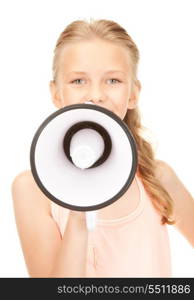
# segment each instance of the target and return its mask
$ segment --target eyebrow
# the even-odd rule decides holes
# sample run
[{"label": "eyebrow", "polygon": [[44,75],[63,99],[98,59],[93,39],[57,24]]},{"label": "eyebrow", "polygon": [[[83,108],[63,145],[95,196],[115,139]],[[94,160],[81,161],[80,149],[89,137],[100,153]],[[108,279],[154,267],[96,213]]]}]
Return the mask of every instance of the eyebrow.
[{"label": "eyebrow", "polygon": [[[84,75],[89,74],[87,72],[79,71],[72,71],[68,73],[67,74],[67,75],[74,74],[80,75]],[[110,70],[106,72],[105,73],[105,74],[114,73],[120,73],[125,74],[125,72],[118,70]]]}]

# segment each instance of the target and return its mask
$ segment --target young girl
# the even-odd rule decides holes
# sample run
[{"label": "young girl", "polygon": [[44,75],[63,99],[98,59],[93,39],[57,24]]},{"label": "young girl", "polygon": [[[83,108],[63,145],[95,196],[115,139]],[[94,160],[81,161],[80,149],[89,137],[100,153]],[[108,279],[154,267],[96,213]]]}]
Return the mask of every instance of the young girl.
[{"label": "young girl", "polygon": [[16,222],[28,271],[31,277],[171,277],[171,266],[169,242],[166,224],[174,225],[183,234],[190,244],[194,247],[194,202],[190,194],[167,163],[155,159],[151,144],[141,136],[142,127],[138,105],[138,99],[141,86],[137,76],[139,53],[135,44],[124,28],[112,21],[107,20],[87,21],[76,21],[69,24],[61,34],[56,45],[53,64],[53,79],[50,83],[50,90],[54,104],[59,109],[65,106],[90,101],[115,113],[127,124],[135,139],[138,153],[138,167],[134,180],[125,194],[113,204],[98,210],[97,223],[95,230],[88,233],[84,212],[71,211],[56,204],[46,197],[37,186],[30,171],[25,171],[17,176],[12,185],[12,190]]}]

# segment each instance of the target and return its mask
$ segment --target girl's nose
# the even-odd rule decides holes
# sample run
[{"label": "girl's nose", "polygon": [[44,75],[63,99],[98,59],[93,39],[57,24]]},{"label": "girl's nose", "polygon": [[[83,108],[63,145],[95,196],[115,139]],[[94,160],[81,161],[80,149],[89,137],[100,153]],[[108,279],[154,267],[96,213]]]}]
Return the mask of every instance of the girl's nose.
[{"label": "girl's nose", "polygon": [[93,86],[87,94],[85,98],[85,101],[88,101],[94,103],[92,104],[97,104],[101,103],[105,101],[105,96],[102,90],[99,86],[95,86],[95,87]]},{"label": "girl's nose", "polygon": [[100,99],[102,98],[98,99],[89,99],[84,102],[84,103],[89,104],[98,104],[103,102],[104,101]]}]

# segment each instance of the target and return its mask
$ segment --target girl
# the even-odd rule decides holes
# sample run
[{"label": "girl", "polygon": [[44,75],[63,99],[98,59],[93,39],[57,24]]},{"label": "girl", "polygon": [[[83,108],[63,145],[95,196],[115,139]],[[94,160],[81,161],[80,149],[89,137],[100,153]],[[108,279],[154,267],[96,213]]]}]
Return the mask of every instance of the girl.
[{"label": "girl", "polygon": [[76,21],[69,24],[61,34],[56,45],[53,64],[53,79],[50,83],[50,89],[53,102],[58,109],[71,104],[83,103],[89,101],[110,110],[119,116],[127,124],[135,139],[138,152],[138,166],[136,175],[130,187],[122,197],[111,205],[102,209],[98,210],[97,226],[93,232],[88,232],[85,219],[85,214],[81,212],[69,211],[46,198],[35,183],[30,171],[25,171],[16,177],[12,185],[12,190],[16,222],[27,267],[30,277],[171,277],[171,267],[169,241],[166,224],[173,225],[183,234],[192,246],[194,246],[194,202],[190,194],[167,163],[155,159],[153,150],[149,142],[141,136],[142,127],[138,105],[138,100],[141,86],[137,76],[139,53],[135,44],[124,28],[112,21],[107,20],[87,21]]}]

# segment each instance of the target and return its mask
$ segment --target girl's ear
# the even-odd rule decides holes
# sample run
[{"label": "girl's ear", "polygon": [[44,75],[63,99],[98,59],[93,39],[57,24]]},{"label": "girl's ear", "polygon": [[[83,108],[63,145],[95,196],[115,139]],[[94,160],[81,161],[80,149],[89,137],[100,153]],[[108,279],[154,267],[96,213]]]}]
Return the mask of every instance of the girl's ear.
[{"label": "girl's ear", "polygon": [[52,99],[53,102],[56,107],[60,109],[62,106],[61,100],[59,95],[57,87],[55,81],[50,81],[49,86]]},{"label": "girl's ear", "polygon": [[137,106],[139,98],[139,96],[141,88],[141,84],[139,80],[137,80],[137,81],[133,83],[130,97],[128,104],[128,109],[133,109]]}]

